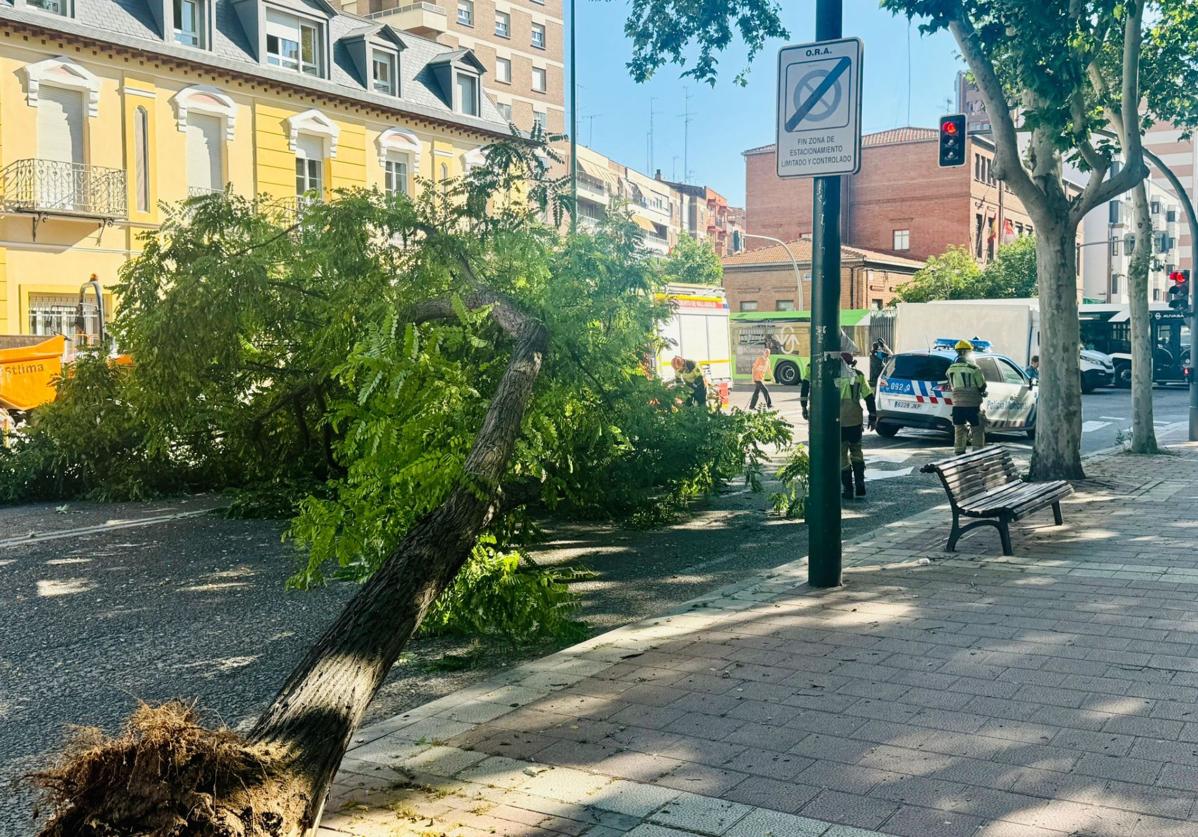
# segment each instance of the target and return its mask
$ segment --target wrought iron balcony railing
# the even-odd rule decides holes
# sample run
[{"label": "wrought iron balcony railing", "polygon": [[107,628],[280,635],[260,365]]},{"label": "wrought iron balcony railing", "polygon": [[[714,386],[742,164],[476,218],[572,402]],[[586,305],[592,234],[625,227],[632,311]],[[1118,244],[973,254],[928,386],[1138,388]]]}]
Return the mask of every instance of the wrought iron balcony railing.
[{"label": "wrought iron balcony railing", "polygon": [[7,211],[77,216],[110,220],[125,219],[129,216],[125,174],[122,170],[73,162],[41,159],[23,159],[14,161],[0,171],[0,205]]}]

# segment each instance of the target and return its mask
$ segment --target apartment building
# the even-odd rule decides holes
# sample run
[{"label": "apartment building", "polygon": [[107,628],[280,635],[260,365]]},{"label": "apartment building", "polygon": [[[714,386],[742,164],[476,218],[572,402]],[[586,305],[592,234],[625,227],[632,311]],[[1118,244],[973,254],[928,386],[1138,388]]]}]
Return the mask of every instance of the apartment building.
[{"label": "apartment building", "polygon": [[564,31],[561,0],[390,0],[347,0],[351,5],[356,3],[358,12],[401,31],[413,32],[452,47],[471,50],[489,73],[491,93],[504,118],[525,133],[538,123],[549,133],[562,133],[565,129],[564,89]]},{"label": "apartment building", "polygon": [[[697,239],[709,241],[720,256],[729,255],[733,230],[744,230],[738,223],[738,209],[729,206],[727,198],[707,186],[667,181],[663,181],[677,194],[681,212],[680,222],[682,231]],[[660,169],[656,174],[657,179],[662,180]]]},{"label": "apartment building", "polygon": [[[678,194],[669,184],[617,162],[589,148],[578,146],[578,214],[581,226],[593,225],[603,218],[614,205],[625,205],[630,212],[633,221],[645,231],[645,249],[659,255],[667,255],[683,232],[680,223],[681,212]],[[569,171],[569,159],[564,165]]]},{"label": "apartment building", "polygon": [[1082,248],[1084,266],[1085,298],[1095,302],[1125,304],[1129,302],[1129,269],[1132,256],[1141,246],[1149,246],[1153,255],[1150,264],[1148,289],[1149,301],[1157,302],[1166,301],[1170,273],[1178,268],[1180,257],[1180,236],[1186,227],[1179,204],[1171,192],[1148,179],[1146,183],[1153,229],[1150,242],[1137,241],[1131,192],[1125,193],[1088,214],[1084,220],[1086,246]]},{"label": "apartment building", "polygon": [[[868,250],[922,260],[944,251],[950,245],[966,246],[983,265],[994,258],[999,245],[1034,232],[1032,221],[1019,200],[993,176],[994,145],[985,135],[969,135],[968,166],[941,169],[938,164],[938,131],[930,129],[906,127],[869,134],[863,137],[860,173],[842,180],[842,238]],[[774,145],[744,151],[746,166],[746,232],[791,241],[812,233],[812,180],[777,177]],[[749,249],[767,245],[749,239]]]},{"label": "apartment building", "polygon": [[[1159,157],[1179,178],[1191,201],[1198,203],[1198,137],[1182,138],[1182,132],[1170,123],[1160,123],[1149,129],[1144,136],[1144,146]],[[1190,229],[1183,212],[1179,220],[1177,263],[1179,268],[1194,270],[1195,262]],[[1154,184],[1168,194],[1170,200],[1176,201],[1177,197],[1173,192],[1173,188],[1155,166],[1149,165],[1150,178]]]},{"label": "apartment building", "polygon": [[508,134],[506,122],[483,88],[489,70],[470,50],[456,49],[341,11],[319,0],[0,0],[0,333],[72,334],[79,285],[94,273],[105,288],[112,287],[122,264],[139,250],[139,236],[159,224],[163,203],[177,202],[193,194],[225,188],[285,206],[328,197],[334,189],[361,186],[408,193],[422,180],[437,183],[456,176],[481,158],[480,147]]}]

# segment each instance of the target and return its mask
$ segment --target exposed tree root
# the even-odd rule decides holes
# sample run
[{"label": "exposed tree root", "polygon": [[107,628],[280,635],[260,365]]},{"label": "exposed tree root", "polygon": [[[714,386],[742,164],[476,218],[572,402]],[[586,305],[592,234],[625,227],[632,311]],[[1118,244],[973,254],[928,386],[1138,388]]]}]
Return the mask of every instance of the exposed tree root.
[{"label": "exposed tree root", "polygon": [[41,789],[49,817],[38,833],[40,837],[244,837],[291,837],[301,825],[296,815],[307,807],[301,784],[292,780],[266,749],[227,729],[211,730],[201,726],[195,707],[175,701],[156,706],[140,704],[117,737],[108,737],[96,728],[80,728],[52,767],[30,778]]}]

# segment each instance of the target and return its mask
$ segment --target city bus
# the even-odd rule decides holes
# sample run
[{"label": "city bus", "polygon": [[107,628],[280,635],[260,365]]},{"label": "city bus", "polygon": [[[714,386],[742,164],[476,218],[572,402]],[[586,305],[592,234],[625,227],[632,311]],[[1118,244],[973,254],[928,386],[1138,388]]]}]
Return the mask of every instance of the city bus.
[{"label": "city bus", "polygon": [[[1127,388],[1131,386],[1131,327],[1129,306],[1113,304],[1082,304],[1079,309],[1082,342],[1084,346],[1110,355],[1113,360],[1116,386]],[[1153,381],[1160,384],[1187,383],[1190,363],[1190,326],[1186,316],[1162,303],[1150,303],[1149,310],[1153,351]]]}]

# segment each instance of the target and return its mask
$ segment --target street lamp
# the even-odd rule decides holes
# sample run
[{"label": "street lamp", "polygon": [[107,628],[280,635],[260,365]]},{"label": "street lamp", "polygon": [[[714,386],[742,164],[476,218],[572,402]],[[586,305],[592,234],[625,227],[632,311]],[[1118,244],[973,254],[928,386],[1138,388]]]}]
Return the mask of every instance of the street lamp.
[{"label": "street lamp", "polygon": [[742,239],[748,238],[768,241],[783,247],[789,258],[795,275],[797,292],[796,305],[797,309],[801,310],[805,308],[804,296],[802,284],[802,280],[795,257],[787,244],[780,239],[768,236],[744,233],[739,234]]},{"label": "street lamp", "polygon": [[570,156],[571,212],[571,232],[575,232],[577,227],[578,200],[577,193],[577,93],[576,70],[576,5],[575,0],[570,0],[570,76],[571,98]]}]

